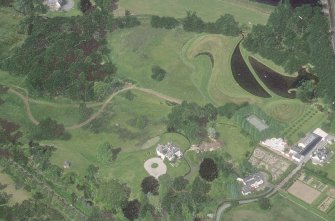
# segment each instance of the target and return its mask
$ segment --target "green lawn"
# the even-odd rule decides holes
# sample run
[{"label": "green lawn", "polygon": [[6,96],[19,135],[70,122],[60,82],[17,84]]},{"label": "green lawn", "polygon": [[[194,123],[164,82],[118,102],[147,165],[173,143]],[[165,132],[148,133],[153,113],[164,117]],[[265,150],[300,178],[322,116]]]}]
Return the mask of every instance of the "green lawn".
[{"label": "green lawn", "polygon": [[272,206],[270,210],[261,210],[259,207],[257,202],[245,205],[239,206],[230,210],[223,215],[222,221],[285,221],[319,221],[323,219],[309,212],[308,209],[302,207],[288,200],[277,194],[271,198],[271,202]]},{"label": "green lawn", "polygon": [[244,135],[240,133],[241,129],[236,125],[235,126],[234,122],[220,117],[216,126],[216,129],[219,134],[219,140],[221,140],[224,142],[223,149],[225,151],[231,155],[233,160],[236,161],[240,161],[245,158],[245,154],[249,151],[251,152],[253,148],[249,146],[250,139]]},{"label": "green lawn", "polygon": [[[144,169],[143,165],[144,161],[152,157],[156,157],[155,145],[148,149],[143,150],[141,147],[144,143],[152,138],[162,135],[160,141],[165,142],[172,140],[180,145],[183,149],[188,147],[189,145],[186,139],[180,135],[176,134],[163,134],[165,130],[164,120],[171,107],[165,104],[165,102],[155,97],[139,92],[134,92],[135,96],[134,100],[130,101],[121,96],[115,98],[106,112],[111,114],[102,118],[107,122],[107,126],[104,132],[96,134],[84,129],[70,131],[72,136],[70,140],[66,141],[59,140],[49,141],[45,141],[45,143],[52,143],[56,145],[57,149],[53,155],[51,161],[57,165],[62,166],[65,159],[71,161],[72,165],[68,171],[75,171],[82,175],[89,164],[94,164],[100,167],[100,177],[105,179],[114,178],[120,179],[122,182],[126,182],[131,188],[133,193],[133,197],[139,196],[140,190],[140,184],[144,176],[148,175]],[[98,148],[100,144],[107,141],[115,147],[121,147],[122,151],[120,152],[116,161],[110,164],[101,164],[96,157]],[[172,167],[167,161],[168,173],[171,177],[183,175],[188,171],[188,165],[182,160],[178,167]],[[146,127],[142,129],[134,128],[130,122],[137,115],[142,115],[147,116],[148,122]]]},{"label": "green lawn", "polygon": [[242,23],[249,24],[250,21],[253,24],[265,24],[269,15],[274,8],[274,7],[264,4],[255,3],[248,0],[206,0],[206,2],[199,0],[171,0],[167,1],[161,0],[141,0],[141,3],[135,0],[119,0],[119,8],[116,12],[116,14],[123,14],[125,8],[135,14],[152,14],[162,16],[171,16],[179,18],[185,17],[187,11],[189,10],[196,11],[200,17],[207,21],[212,21],[227,13],[234,15],[235,19]]}]

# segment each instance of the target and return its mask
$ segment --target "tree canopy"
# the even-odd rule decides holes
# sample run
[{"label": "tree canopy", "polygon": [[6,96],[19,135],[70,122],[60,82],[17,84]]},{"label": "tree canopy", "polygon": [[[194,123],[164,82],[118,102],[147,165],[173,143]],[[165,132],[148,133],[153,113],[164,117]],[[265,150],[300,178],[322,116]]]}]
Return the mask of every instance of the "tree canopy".
[{"label": "tree canopy", "polygon": [[207,104],[203,107],[195,103],[190,103],[184,102],[180,105],[174,106],[171,112],[168,117],[167,127],[169,131],[174,131],[182,133],[189,139],[193,142],[197,143],[202,140],[207,138],[207,131],[206,127],[208,122],[216,120],[217,114],[216,108],[211,104]]},{"label": "tree canopy", "polygon": [[218,168],[216,164],[213,159],[209,158],[206,158],[201,162],[200,166],[199,173],[201,177],[207,181],[211,182],[212,181],[218,177]]},{"label": "tree canopy", "polygon": [[141,184],[142,192],[146,194],[150,193],[157,196],[159,188],[159,184],[158,180],[154,177],[152,176],[148,176],[143,179]]}]

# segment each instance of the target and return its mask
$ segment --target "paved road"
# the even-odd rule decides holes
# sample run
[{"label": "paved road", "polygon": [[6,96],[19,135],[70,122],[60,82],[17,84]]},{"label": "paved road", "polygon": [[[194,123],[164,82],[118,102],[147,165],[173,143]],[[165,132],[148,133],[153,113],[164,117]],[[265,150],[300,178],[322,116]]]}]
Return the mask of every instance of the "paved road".
[{"label": "paved road", "polygon": [[330,29],[332,32],[331,39],[332,37],[332,45],[334,53],[335,53],[335,0],[328,0],[329,13],[330,23]]}]

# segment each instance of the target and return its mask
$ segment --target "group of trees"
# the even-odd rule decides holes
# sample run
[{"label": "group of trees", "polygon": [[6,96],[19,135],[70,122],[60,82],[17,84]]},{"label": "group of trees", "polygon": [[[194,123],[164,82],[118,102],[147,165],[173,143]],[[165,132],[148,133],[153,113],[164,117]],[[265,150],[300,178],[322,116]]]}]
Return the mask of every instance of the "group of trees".
[{"label": "group of trees", "polygon": [[97,154],[97,158],[100,162],[105,163],[110,163],[116,160],[118,155],[121,151],[121,148],[113,148],[113,147],[110,143],[106,142],[102,144],[99,147]]},{"label": "group of trees", "polygon": [[69,135],[67,134],[66,133],[65,128],[63,124],[57,122],[57,121],[50,118],[46,118],[42,120],[41,120],[38,125],[35,125],[31,127],[30,134],[30,138],[32,139],[43,140],[47,140],[59,138],[67,138],[63,135]]},{"label": "group of trees", "polygon": [[217,19],[215,22],[205,22],[199,17],[198,17],[196,13],[188,11],[186,16],[182,21],[183,27],[185,31],[196,32],[204,32],[217,34],[221,34],[229,36],[236,36],[241,33],[241,28],[239,27],[239,23],[234,19],[233,15],[229,14],[226,14]]},{"label": "group of trees", "polygon": [[3,220],[64,220],[65,218],[57,211],[45,203],[43,196],[39,195],[38,193],[34,194],[32,198],[28,200],[26,200],[19,204],[17,203],[13,205],[10,203],[11,196],[10,196],[4,192],[2,192],[2,188],[0,188],[0,219]]},{"label": "group of trees", "polygon": [[4,119],[0,118],[0,144],[12,143],[13,144],[17,143],[19,138],[22,136],[22,132],[20,131],[19,130],[20,126],[18,124],[8,121]]},{"label": "group of trees", "polygon": [[[266,25],[259,25],[253,26],[252,30],[243,43],[248,50],[261,55],[266,58],[273,60],[277,64],[283,66],[287,72],[292,73],[309,64],[309,71],[316,74],[319,78],[319,82],[316,89],[318,96],[322,96],[330,105],[334,110],[335,106],[331,103],[335,101],[335,92],[333,89],[333,84],[335,77],[332,73],[335,73],[335,60],[330,42],[329,23],[326,16],[323,15],[319,6],[306,5],[293,9],[287,1],[278,6],[270,16]],[[302,88],[298,91],[298,96],[302,96],[308,100],[311,96],[311,92]],[[309,81],[301,87],[307,86],[311,86]]]},{"label": "group of trees", "polygon": [[201,19],[196,13],[197,12],[187,11],[187,16],[180,21],[172,17],[167,17],[151,16],[151,25],[155,28],[159,28],[172,29],[182,24],[184,30],[190,32],[204,32],[216,34],[221,34],[229,36],[236,36],[240,34],[242,28],[239,26],[239,22],[237,22],[231,14],[226,14],[217,19],[215,22],[206,22]]},{"label": "group of trees", "polygon": [[151,26],[154,28],[159,28],[172,29],[178,26],[181,23],[178,20],[172,17],[158,17],[160,16],[153,15],[151,18]]},{"label": "group of trees", "polygon": [[195,103],[190,103],[184,102],[180,105],[177,105],[173,107],[171,112],[168,116],[168,120],[167,125],[168,131],[171,131],[183,133],[191,142],[196,143],[201,141],[207,138],[207,126],[208,122],[215,121],[217,117],[217,109],[211,104],[206,104],[205,106],[201,106]]}]

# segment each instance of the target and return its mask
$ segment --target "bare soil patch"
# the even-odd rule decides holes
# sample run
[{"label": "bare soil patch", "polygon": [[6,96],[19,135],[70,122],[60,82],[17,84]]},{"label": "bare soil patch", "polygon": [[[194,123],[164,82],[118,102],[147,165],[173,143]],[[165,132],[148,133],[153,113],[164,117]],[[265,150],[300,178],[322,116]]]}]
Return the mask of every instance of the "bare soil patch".
[{"label": "bare soil patch", "polygon": [[304,201],[309,204],[311,204],[314,200],[318,198],[321,193],[321,192],[309,186],[298,180],[288,189],[288,192],[300,199]]}]

